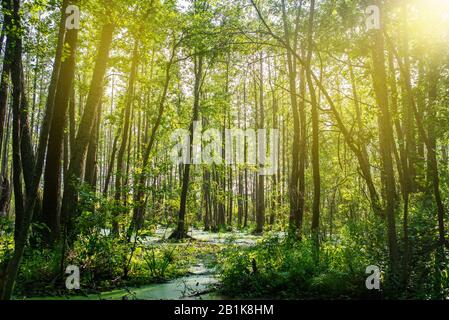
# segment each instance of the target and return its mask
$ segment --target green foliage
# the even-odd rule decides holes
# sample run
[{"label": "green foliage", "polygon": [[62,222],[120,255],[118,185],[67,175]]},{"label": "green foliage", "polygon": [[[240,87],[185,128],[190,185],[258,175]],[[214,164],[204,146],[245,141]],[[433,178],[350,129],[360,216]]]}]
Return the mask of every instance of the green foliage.
[{"label": "green foliage", "polygon": [[19,272],[17,283],[17,291],[27,295],[40,294],[51,292],[60,286],[60,277],[63,272],[60,268],[61,254],[60,248],[54,248],[36,249],[30,248],[25,252]]},{"label": "green foliage", "polygon": [[[184,168],[173,163],[169,155],[174,143],[170,137],[175,129],[188,129],[191,123],[199,55],[204,63],[199,86],[198,116],[205,129],[279,127],[279,175],[264,180],[265,230],[274,232],[255,246],[232,245],[240,234],[226,237],[225,250],[219,257],[224,292],[231,296],[297,298],[366,298],[386,297],[440,299],[449,296],[448,251],[437,245],[439,237],[447,237],[449,198],[449,135],[447,29],[446,0],[430,6],[423,0],[410,2],[403,18],[401,6],[383,1],[382,19],[385,57],[384,66],[372,62],[372,38],[364,25],[366,0],[315,1],[314,20],[310,21],[310,2],[268,0],[254,1],[253,5],[245,1],[199,0],[194,1],[84,0],[78,2],[82,11],[70,105],[64,134],[47,139],[65,146],[61,164],[66,169],[78,148],[72,142],[79,136],[81,119],[93,116],[87,111],[97,87],[102,89],[95,127],[92,122],[84,171],[97,172],[92,186],[80,185],[75,195],[80,199],[68,234],[64,234],[67,220],[52,211],[35,215],[17,281],[17,292],[38,293],[63,288],[64,267],[69,264],[80,266],[82,287],[95,290],[137,282],[146,283],[166,280],[186,273],[191,262],[213,250],[200,244],[154,242],[156,225],[175,226],[179,209]],[[221,233],[235,229],[245,204],[245,231],[253,231],[261,192],[257,185],[259,165],[247,164],[207,164],[190,166],[185,221],[187,230],[207,228]],[[47,103],[58,39],[61,0],[22,1],[22,27],[3,25],[8,44],[12,34],[23,37],[23,91],[24,125],[28,125],[33,150],[37,150]],[[320,185],[319,252],[310,239],[315,181],[313,135],[310,115],[313,85],[318,95],[318,145]],[[0,218],[0,279],[14,248],[14,224],[17,195],[13,191],[9,218]],[[97,35],[105,23],[114,23],[115,31],[105,79],[93,78],[98,47]],[[387,241],[387,221],[372,215],[373,188],[383,209],[388,199],[386,177],[395,179],[394,214],[396,224]],[[11,154],[15,137],[11,121],[17,118],[13,107],[6,115],[2,151],[2,173],[6,178],[17,167]],[[392,141],[383,141],[379,124],[387,119],[379,109],[373,77],[379,70],[387,76],[385,83]],[[296,190],[303,198],[302,242],[284,238],[296,200]],[[444,232],[439,231],[430,156],[433,143],[436,147]],[[383,272],[381,293],[365,290],[365,267],[376,264]],[[127,233],[135,206],[145,206],[143,228],[131,236]],[[295,157],[304,158],[304,177],[298,177],[305,190],[293,189]],[[391,279],[389,247],[398,249],[398,275]],[[133,45],[137,44],[138,65],[133,86],[130,73]],[[394,146],[392,175],[386,172],[385,159],[391,157],[385,146]],[[45,165],[42,183],[52,185],[51,172],[51,166]],[[132,106],[129,132],[124,130],[126,105]],[[119,164],[113,143],[126,147]],[[70,179],[58,169],[61,191]],[[40,219],[46,214],[57,220],[48,227]],[[149,141],[153,144],[147,161],[143,161],[144,150]],[[3,100],[13,102],[14,82]],[[47,230],[53,232],[58,241],[48,244]],[[317,74],[311,83],[305,80],[306,70]],[[290,71],[288,53],[298,54]],[[309,69],[301,64],[299,56],[308,57]],[[29,188],[24,171],[21,180],[24,191]],[[295,147],[297,140],[305,139],[305,149]],[[144,192],[141,200],[135,204],[137,190]],[[65,43],[62,60],[67,57],[69,43]],[[53,198],[55,208],[61,207],[61,199]],[[116,222],[120,232],[111,234]],[[373,182],[368,189],[367,172]],[[48,147],[47,160],[54,156]],[[61,71],[60,81],[69,77]],[[8,50],[2,46],[2,60]],[[28,159],[23,147],[21,159]],[[409,191],[402,182],[411,182]],[[276,222],[270,226],[272,212]],[[310,34],[313,46],[307,45]]]},{"label": "green foliage", "polygon": [[13,251],[13,247],[14,239],[13,241],[14,226],[12,222],[6,218],[0,216],[0,280],[2,277],[2,273],[4,269],[5,271],[7,261],[11,256]]},{"label": "green foliage", "polygon": [[222,268],[221,272],[223,284],[222,290],[226,294],[244,297],[300,298],[306,299],[317,298],[361,298],[371,295],[365,288],[365,269],[369,262],[369,257],[347,245],[323,243],[318,264],[314,260],[312,241],[306,239],[300,242],[283,239],[278,236],[265,237],[258,245],[244,249],[237,247],[231,247],[224,252],[220,259]]},{"label": "green foliage", "polygon": [[176,259],[175,251],[175,247],[171,248],[163,247],[158,249],[152,246],[152,247],[148,248],[143,255],[144,260],[150,272],[150,275],[156,279],[165,279],[167,273],[167,269],[175,263]]}]

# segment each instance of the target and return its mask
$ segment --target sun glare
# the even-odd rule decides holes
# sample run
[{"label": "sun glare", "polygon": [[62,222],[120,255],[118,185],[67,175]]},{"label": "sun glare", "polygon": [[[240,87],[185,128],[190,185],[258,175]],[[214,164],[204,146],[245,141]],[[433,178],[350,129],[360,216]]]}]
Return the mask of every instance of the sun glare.
[{"label": "sun glare", "polygon": [[412,2],[411,7],[413,15],[410,20],[410,26],[411,32],[415,34],[418,39],[426,44],[447,47],[449,42],[449,0],[418,0],[413,3]]}]

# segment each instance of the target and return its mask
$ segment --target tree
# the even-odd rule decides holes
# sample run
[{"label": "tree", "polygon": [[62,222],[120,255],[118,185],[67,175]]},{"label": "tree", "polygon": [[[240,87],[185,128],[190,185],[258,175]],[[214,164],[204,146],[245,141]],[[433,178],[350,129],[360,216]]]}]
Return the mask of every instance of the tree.
[{"label": "tree", "polygon": [[[67,48],[66,57],[62,60],[56,90],[54,101],[54,110],[49,133],[47,154],[45,162],[44,184],[43,205],[43,219],[49,229],[48,242],[52,243],[60,237],[61,228],[60,213],[61,168],[61,161],[63,141],[63,136],[67,118],[67,113],[69,102],[69,98],[73,89],[73,82],[75,71],[75,61],[78,37],[78,29],[74,28],[66,31],[63,48]],[[76,5],[77,1],[73,1],[69,4]]]},{"label": "tree", "polygon": [[94,71],[92,77],[91,86],[82,118],[78,129],[78,133],[74,142],[69,166],[67,174],[68,180],[64,185],[64,194],[62,204],[61,214],[64,219],[69,225],[69,232],[72,232],[72,219],[76,217],[77,189],[79,183],[83,178],[83,171],[85,163],[85,159],[88,149],[91,136],[94,130],[95,120],[100,118],[99,110],[100,102],[102,96],[104,84],[104,78],[107,68],[109,52],[111,46],[114,29],[114,24],[108,23],[103,26],[101,31]]}]

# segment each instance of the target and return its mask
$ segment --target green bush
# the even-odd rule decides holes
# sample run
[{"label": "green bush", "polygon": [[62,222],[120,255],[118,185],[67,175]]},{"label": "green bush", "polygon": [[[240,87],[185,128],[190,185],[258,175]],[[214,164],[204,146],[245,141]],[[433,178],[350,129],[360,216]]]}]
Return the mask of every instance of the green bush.
[{"label": "green bush", "polygon": [[269,236],[255,246],[244,249],[236,246],[229,247],[220,257],[222,288],[223,292],[232,296],[247,297],[296,298],[310,299],[319,297],[324,298],[363,298],[370,294],[365,287],[365,267],[373,263],[364,256],[363,250],[355,250],[351,245],[342,243],[336,244],[322,243],[318,260],[314,254],[312,241],[304,239],[300,242],[280,238],[276,236]]}]

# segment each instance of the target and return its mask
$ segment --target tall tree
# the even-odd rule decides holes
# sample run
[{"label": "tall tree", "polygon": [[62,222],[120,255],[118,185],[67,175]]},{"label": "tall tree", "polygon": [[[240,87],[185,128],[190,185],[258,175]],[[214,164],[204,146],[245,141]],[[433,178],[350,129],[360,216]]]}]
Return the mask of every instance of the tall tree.
[{"label": "tall tree", "polygon": [[[135,39],[132,56],[132,60],[125,103],[123,124],[121,140],[117,155],[115,189],[115,195],[114,197],[118,204],[122,203],[123,196],[123,192],[122,188],[124,184],[124,180],[126,175],[126,170],[124,160],[125,152],[128,145],[130,126],[131,110],[134,99],[135,84],[136,80],[139,60],[139,41]],[[113,234],[119,234],[119,223],[118,218],[120,217],[116,214],[113,224]]]},{"label": "tall tree", "polygon": [[[388,238],[390,261],[391,275],[397,278],[399,269],[399,256],[397,240],[395,216],[396,202],[396,197],[395,176],[393,167],[392,152],[392,146],[394,141],[394,137],[392,127],[391,112],[389,108],[387,81],[385,66],[384,47],[384,41],[382,31],[374,29],[372,32],[372,42],[371,48],[372,56],[372,71],[373,85],[377,104],[379,108],[379,131],[381,156],[385,178],[386,202],[385,213],[387,221],[388,230],[387,234]],[[381,9],[380,1],[376,1],[376,5]]]},{"label": "tall tree", "polygon": [[[200,53],[195,53],[194,58],[194,73],[195,77],[194,90],[194,97],[192,115],[192,119],[189,131],[190,138],[189,143],[189,158],[192,153],[193,145],[194,123],[199,120],[201,87],[203,79],[203,62],[204,56]],[[181,239],[187,236],[186,224],[187,200],[190,181],[190,170],[191,165],[189,159],[188,163],[184,164],[183,167],[182,187],[181,191],[180,206],[178,214],[177,226],[173,233],[170,236],[170,238],[177,239]]]},{"label": "tall tree", "polygon": [[319,237],[320,202],[321,194],[321,187],[319,155],[319,111],[318,100],[310,70],[311,70],[311,62],[313,50],[313,31],[315,12],[315,1],[311,0],[308,27],[308,52],[306,60],[307,65],[306,72],[308,86],[311,103],[312,133],[312,158],[313,178],[314,192],[312,210],[312,224],[311,229],[315,244],[315,247],[318,247]]},{"label": "tall tree", "polygon": [[[62,171],[62,161],[61,163],[64,131],[66,123],[69,98],[73,89],[73,82],[75,71],[75,60],[78,41],[78,28],[72,28],[66,31],[63,48],[66,48],[65,58],[62,59],[54,101],[54,110],[49,133],[47,154],[45,162],[44,184],[43,205],[43,219],[49,229],[48,240],[51,243],[60,237],[60,202]],[[72,0],[70,4],[76,5],[78,1]]]},{"label": "tall tree", "polygon": [[[78,185],[82,180],[84,175],[83,172],[85,161],[90,139],[95,126],[95,120],[100,118],[99,107],[104,85],[104,79],[107,67],[109,55],[114,29],[114,23],[108,23],[103,26],[100,34],[96,61],[92,77],[90,89],[86,102],[76,138],[74,142],[69,166],[67,174],[68,180],[64,185],[64,192],[62,204],[61,214],[68,223],[76,216],[77,190]],[[68,231],[71,231],[71,226]]]}]

